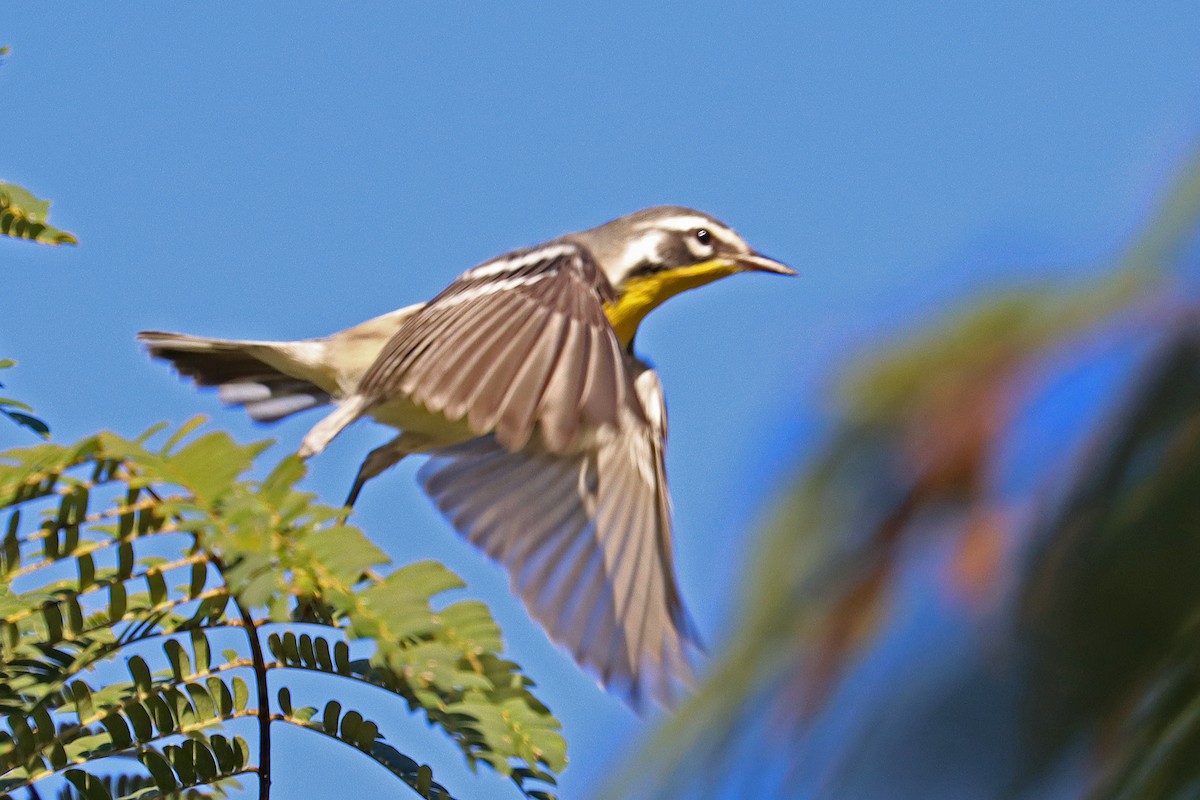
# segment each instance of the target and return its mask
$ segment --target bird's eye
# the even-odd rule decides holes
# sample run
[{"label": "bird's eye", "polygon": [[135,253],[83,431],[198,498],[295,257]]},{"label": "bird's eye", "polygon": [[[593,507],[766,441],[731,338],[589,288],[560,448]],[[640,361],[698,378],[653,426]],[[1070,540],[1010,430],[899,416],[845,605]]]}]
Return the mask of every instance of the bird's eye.
[{"label": "bird's eye", "polygon": [[711,233],[708,229],[701,228],[695,231],[694,235],[697,241],[703,245],[707,246],[711,246],[713,242],[713,237]]}]

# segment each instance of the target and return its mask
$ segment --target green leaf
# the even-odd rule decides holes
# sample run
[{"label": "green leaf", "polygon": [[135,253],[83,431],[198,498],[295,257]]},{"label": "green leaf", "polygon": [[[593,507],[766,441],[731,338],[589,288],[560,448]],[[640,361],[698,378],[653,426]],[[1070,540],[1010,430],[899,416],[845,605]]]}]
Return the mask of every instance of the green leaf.
[{"label": "green leaf", "polygon": [[43,705],[36,708],[32,716],[36,726],[35,733],[35,740],[39,746],[45,746],[54,739],[56,730],[53,721],[47,708]]},{"label": "green leaf", "polygon": [[211,665],[210,658],[209,642],[203,630],[199,629],[195,629],[190,632],[191,643],[196,665],[196,673],[203,673],[209,671]]},{"label": "green leaf", "polygon": [[133,729],[136,739],[140,742],[146,742],[153,738],[153,722],[145,706],[135,702],[126,705],[124,710]]},{"label": "green leaf", "polygon": [[[45,423],[32,415],[32,408],[25,403],[9,398],[0,398],[0,415],[6,416],[17,425],[28,428],[43,438],[49,438],[49,429]],[[10,359],[0,360],[0,370],[14,366],[16,362]],[[0,193],[4,184],[0,183]],[[0,218],[4,213],[0,211]]]},{"label": "green leaf", "polygon": [[63,622],[60,609],[55,603],[42,608],[42,617],[45,627],[45,640],[50,643],[54,643],[60,641],[63,637]]},{"label": "green leaf", "polygon": [[205,435],[193,441],[170,457],[168,464],[170,474],[178,483],[191,491],[203,502],[210,503],[231,488],[236,477],[249,468],[258,452],[264,449],[266,445],[239,446],[224,432],[213,432]]},{"label": "green leaf", "polygon": [[240,736],[236,736],[233,744],[237,759],[239,769],[249,763],[249,754],[250,756],[249,746],[245,739]]},{"label": "green leaf", "polygon": [[433,780],[432,771],[428,766],[419,764],[413,759],[380,740],[376,740],[371,750],[372,758],[403,780],[421,796],[430,800],[455,800],[446,788]]},{"label": "green leaf", "polygon": [[222,680],[214,675],[206,679],[206,684],[210,693],[216,703],[218,712],[222,716],[227,716],[231,714],[235,711],[235,704],[233,695],[228,685]]},{"label": "green leaf", "polygon": [[[132,577],[135,560],[135,554],[133,543],[129,541],[123,541],[118,547],[118,558],[117,575],[118,579],[123,580]],[[132,533],[133,524],[135,519],[135,515],[129,515],[130,533]]]},{"label": "green leaf", "polygon": [[80,725],[84,725],[86,720],[88,720],[94,715],[95,711],[90,689],[86,683],[80,679],[71,684],[72,695]]},{"label": "green leaf", "polygon": [[34,752],[36,748],[36,742],[33,732],[24,715],[17,714],[8,716],[7,721],[14,740],[14,750],[22,761],[27,760]]},{"label": "green leaf", "polygon": [[109,734],[115,749],[122,750],[130,746],[132,742],[129,727],[123,717],[119,713],[113,712],[101,718],[100,722]]},{"label": "green leaf", "polygon": [[322,671],[331,672],[334,668],[332,656],[328,640],[323,637],[316,637],[314,641],[314,658],[317,665]]},{"label": "green leaf", "polygon": [[64,776],[75,788],[82,800],[112,800],[111,796],[101,779],[96,776],[79,769],[72,769],[65,772]]},{"label": "green leaf", "polygon": [[213,754],[216,758],[218,767],[222,773],[229,774],[240,768],[237,752],[226,737],[219,735],[215,735],[210,738],[209,743]]},{"label": "green leaf", "polygon": [[357,528],[346,526],[325,528],[306,542],[313,557],[327,570],[343,582],[352,584],[366,571],[372,567],[387,563],[391,560]]},{"label": "green leaf", "polygon": [[232,681],[234,702],[234,705],[237,710],[244,710],[247,705],[249,697],[249,692],[247,684],[241,677],[235,676]]},{"label": "green leaf", "polygon": [[185,749],[190,747],[192,760],[196,774],[198,783],[210,783],[218,774],[217,760],[213,753],[205,743],[194,738],[184,744]]},{"label": "green leaf", "polygon": [[52,245],[69,244],[78,244],[78,240],[74,235],[50,226],[47,221],[49,212],[50,202],[36,198],[33,194],[16,185],[0,182],[0,234]]},{"label": "green leaf", "polygon": [[0,413],[6,416],[15,423],[20,426],[28,429],[44,439],[50,439],[50,430],[47,424],[40,419],[27,413],[20,411],[11,411],[0,407]]},{"label": "green leaf", "polygon": [[346,741],[357,745],[360,731],[360,727],[363,721],[362,715],[358,712],[354,710],[348,710],[342,717],[340,725],[340,738]]},{"label": "green leaf", "polygon": [[168,423],[164,421],[156,423],[140,434],[134,439],[134,443],[138,445],[144,445],[146,441],[168,427]]},{"label": "green leaf", "polygon": [[20,521],[20,509],[14,509],[10,516],[6,533],[0,553],[3,574],[19,569],[21,562],[20,542],[18,536]]},{"label": "green leaf", "polygon": [[281,460],[262,483],[260,489],[263,500],[271,506],[277,508],[281,506],[291,491],[293,486],[306,475],[307,469],[304,460],[292,455]]},{"label": "green leaf", "polygon": [[139,693],[144,696],[150,694],[152,690],[153,678],[148,665],[142,657],[135,655],[127,659],[127,667]]},{"label": "green leaf", "polygon": [[193,598],[199,595],[203,591],[207,581],[208,571],[208,566],[207,562],[199,562],[192,565],[191,570],[191,577],[188,592],[188,596]]},{"label": "green leaf", "polygon": [[[208,420],[204,415],[196,415],[186,421],[169,437],[160,450],[160,455],[165,457],[169,456],[174,447],[190,434],[193,431],[204,424]],[[157,432],[153,427],[143,435],[143,438],[148,438]]]},{"label": "green leaf", "polygon": [[178,729],[178,722],[170,705],[162,694],[155,694],[146,698],[145,703],[146,707],[150,711],[160,735],[165,736],[175,733]]},{"label": "green leaf", "polygon": [[286,716],[291,716],[293,713],[293,707],[291,699],[290,690],[286,687],[281,687],[278,693],[277,699],[282,713]]},{"label": "green leaf", "polygon": [[405,585],[413,592],[427,598],[439,593],[453,589],[463,588],[465,584],[460,578],[439,562],[428,560],[414,563],[401,568],[388,577],[387,583],[398,585]]},{"label": "green leaf", "polygon": [[332,735],[336,735],[339,728],[338,724],[341,711],[341,704],[335,700],[331,700],[326,705],[323,713],[322,724],[323,729]]},{"label": "green leaf", "polygon": [[48,759],[53,770],[60,770],[66,767],[70,760],[65,748],[61,741],[55,741],[50,745]]},{"label": "green leaf", "polygon": [[191,740],[182,746],[170,745],[164,748],[164,753],[182,784],[186,786],[196,783],[197,776],[195,764],[195,757],[193,751],[187,747]]},{"label": "green leaf", "polygon": [[337,641],[334,646],[334,656],[336,671],[340,674],[350,674],[351,670],[349,655],[349,647],[347,643],[343,641]]},{"label": "green leaf", "polygon": [[163,643],[163,649],[167,656],[170,663],[174,679],[181,682],[188,676],[192,674],[192,670],[190,660],[182,645],[174,639],[170,639]]},{"label": "green leaf", "polygon": [[115,622],[121,620],[124,616],[127,610],[127,597],[126,590],[123,583],[117,582],[110,584],[109,589],[108,617],[111,622]]},{"label": "green leaf", "polygon": [[300,663],[307,667],[312,668],[316,666],[316,659],[315,650],[312,637],[308,634],[304,634],[299,637],[299,657]]},{"label": "green leaf", "polygon": [[78,592],[84,592],[91,588],[95,583],[95,562],[91,554],[84,554],[76,558],[78,577]]},{"label": "green leaf", "polygon": [[174,792],[179,786],[172,768],[165,757],[160,752],[150,749],[141,751],[138,755],[139,759],[154,779],[159,790],[165,794]]},{"label": "green leaf", "polygon": [[159,605],[165,602],[168,596],[168,590],[164,576],[159,570],[152,570],[145,573],[145,578],[149,591],[151,603],[154,605]]},{"label": "green leaf", "polygon": [[209,720],[217,717],[215,701],[204,685],[192,682],[185,684],[184,688],[190,698],[200,720]]}]

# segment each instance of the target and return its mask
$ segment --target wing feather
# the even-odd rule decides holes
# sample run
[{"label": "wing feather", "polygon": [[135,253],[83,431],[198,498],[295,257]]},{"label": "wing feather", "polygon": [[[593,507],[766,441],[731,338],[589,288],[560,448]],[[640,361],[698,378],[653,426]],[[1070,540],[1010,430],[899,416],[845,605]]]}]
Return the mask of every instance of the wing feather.
[{"label": "wing feather", "polygon": [[498,442],[508,450],[520,450],[540,431],[540,446],[559,454],[577,448],[583,434],[619,426],[625,415],[642,416],[642,410],[635,397],[625,355],[604,313],[604,303],[616,297],[611,285],[585,248],[570,242],[555,242],[530,250],[513,253],[464,273],[437,297],[405,321],[365,375],[358,391],[370,406],[400,395],[453,420],[465,418],[470,429],[481,436],[494,433]]},{"label": "wing feather", "polygon": [[[436,452],[418,474],[425,490],[459,533],[507,568],[513,588],[547,632],[605,684],[638,706],[648,698],[667,705],[692,679],[691,657],[702,648],[680,600],[672,561],[669,512],[662,459],[666,416],[655,406],[597,443],[594,449],[558,454],[536,445],[514,453],[490,435]],[[661,391],[654,373],[646,369],[637,378],[636,390],[641,404],[661,404]]]},{"label": "wing feather", "polygon": [[[440,392],[437,396],[429,395],[427,402],[432,410],[440,410],[452,419],[460,419],[467,415],[478,395],[477,389],[488,372],[488,365],[493,363],[510,343],[511,336],[527,322],[523,315],[506,310],[513,303],[504,303],[497,308],[491,309],[493,316],[479,320],[477,326],[478,333],[463,341],[464,352],[448,367],[445,380],[437,387]],[[472,322],[467,320],[463,325],[464,331],[470,329]]]},{"label": "wing feather", "polygon": [[590,334],[584,325],[574,320],[567,320],[562,345],[563,351],[573,354],[569,357],[558,358],[539,403],[544,407],[573,407],[577,413],[565,414],[539,413],[542,420],[541,433],[547,448],[553,452],[563,452],[576,438],[579,428],[580,407],[586,383],[586,370],[590,357]]}]

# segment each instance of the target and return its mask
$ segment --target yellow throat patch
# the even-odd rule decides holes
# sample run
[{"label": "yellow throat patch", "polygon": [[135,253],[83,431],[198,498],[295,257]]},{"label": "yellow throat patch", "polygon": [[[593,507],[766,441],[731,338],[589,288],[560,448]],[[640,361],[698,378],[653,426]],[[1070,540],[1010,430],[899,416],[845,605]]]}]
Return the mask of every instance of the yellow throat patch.
[{"label": "yellow throat patch", "polygon": [[629,347],[641,322],[649,312],[670,298],[682,292],[709,283],[737,272],[739,267],[721,258],[692,265],[667,270],[651,275],[631,279],[625,283],[624,290],[617,300],[605,305],[605,312],[623,347]]}]

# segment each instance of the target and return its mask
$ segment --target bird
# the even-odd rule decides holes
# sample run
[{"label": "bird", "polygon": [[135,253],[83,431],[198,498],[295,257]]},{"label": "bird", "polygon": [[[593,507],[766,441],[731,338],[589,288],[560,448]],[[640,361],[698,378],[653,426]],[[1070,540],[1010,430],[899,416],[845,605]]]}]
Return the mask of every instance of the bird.
[{"label": "bird", "polygon": [[533,618],[606,688],[640,711],[649,702],[669,708],[692,688],[703,642],[684,606],[674,568],[670,502],[665,467],[667,420],[662,384],[655,370],[634,351],[635,336],[647,314],[672,296],[734,274],[752,271],[795,276],[795,270],[752,249],[732,228],[706,213],[678,206],[658,206],[493,258],[462,273],[433,299],[395,310],[326,337],[289,342],[216,339],[153,330],[137,334],[152,357],[164,360],[200,387],[216,387],[220,402],[241,407],[257,422],[272,422],[315,407],[334,406],[305,436],[297,452],[302,459],[319,454],[347,426],[365,416],[398,430],[397,436],[365,456],[345,504],[352,507],[366,483],[409,455],[428,455],[417,476],[424,490],[456,531],[502,566]]}]

